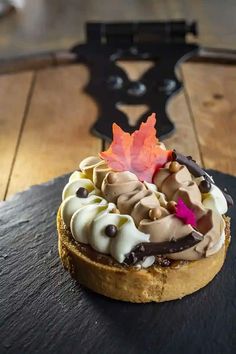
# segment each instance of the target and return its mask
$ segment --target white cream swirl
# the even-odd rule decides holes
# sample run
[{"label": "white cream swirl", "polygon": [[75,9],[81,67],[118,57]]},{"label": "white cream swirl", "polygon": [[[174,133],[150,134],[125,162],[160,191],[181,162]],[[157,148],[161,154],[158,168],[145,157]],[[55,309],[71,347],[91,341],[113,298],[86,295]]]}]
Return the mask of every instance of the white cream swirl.
[{"label": "white cream swirl", "polygon": [[[212,210],[220,214],[221,215],[226,214],[227,210],[228,212],[228,207],[226,199],[224,195],[220,189],[215,185],[213,180],[211,176],[209,176],[206,172],[206,174],[212,181],[210,191],[207,193],[202,193],[202,204],[203,204],[205,208]],[[199,186],[201,182],[206,179],[202,176],[194,179],[198,186]]]},{"label": "white cream swirl", "polygon": [[[76,241],[81,243],[90,244],[92,248],[101,253],[110,255],[121,264],[129,252],[137,245],[142,242],[149,242],[150,235],[143,233],[136,228],[133,218],[128,215],[115,214],[116,206],[113,202],[109,204],[107,200],[96,194],[100,192],[89,178],[92,176],[92,168],[86,168],[83,164],[83,172],[75,171],[70,177],[68,182],[63,191],[62,197],[63,201],[61,205],[61,213],[64,223],[71,231],[72,235]],[[107,225],[115,225],[117,229],[116,237],[108,237],[105,231]],[[76,196],[76,191],[81,187],[86,188],[89,192],[88,198],[80,198]],[[147,257],[139,265],[143,267],[148,267],[154,263],[156,257]],[[92,162],[92,157],[85,163]],[[93,160],[95,165],[97,161]]]},{"label": "white cream swirl", "polygon": [[211,183],[211,188],[209,192],[208,193],[202,194],[203,201],[202,202],[204,206],[208,209],[210,209],[217,212],[222,215],[226,213],[228,210],[227,202],[222,192],[216,185],[212,184]]},{"label": "white cream swirl", "polygon": [[[103,160],[93,156],[87,158],[80,163],[81,172],[77,171],[73,173],[63,191],[63,202],[61,206],[61,214],[66,226],[70,229],[75,240],[89,245],[98,252],[112,256],[115,260],[121,263],[134,247],[142,242],[160,242],[160,235],[166,239],[177,232],[177,238],[191,231],[183,233],[183,226],[179,220],[175,220],[175,224],[169,222],[173,215],[158,220],[152,221],[143,216],[147,208],[147,212],[158,204],[164,209],[167,205],[167,200],[177,200],[178,196],[186,196],[188,202],[195,207],[201,206],[200,211],[213,210],[213,218],[207,218],[208,222],[213,221],[212,229],[206,232],[205,242],[201,242],[194,248],[175,254],[171,254],[168,258],[193,260],[216,253],[223,245],[225,237],[224,229],[225,225],[221,215],[226,213],[228,208],[224,195],[216,185],[212,183],[210,192],[204,194],[199,191],[198,186],[203,178],[193,178],[186,167],[182,166],[178,173],[174,174],[169,172],[169,162],[155,177],[155,184],[145,182],[141,184],[133,174],[127,171],[114,173]],[[76,196],[76,191],[81,187],[87,188],[89,194],[87,198],[80,198]],[[106,234],[105,230],[108,225],[114,225],[117,229],[115,237],[110,237]],[[148,257],[139,264],[143,267],[149,267],[155,261],[155,257]],[[135,187],[139,186],[143,195],[143,205],[140,201],[139,190]],[[122,215],[117,214],[116,203]],[[187,198],[191,191],[192,198]],[[203,214],[199,212],[198,219]],[[186,190],[182,191],[184,186]],[[160,226],[158,231],[159,222]]]},{"label": "white cream swirl", "polygon": [[89,244],[89,239],[90,225],[94,219],[96,217],[100,214],[104,217],[107,213],[115,208],[115,204],[111,203],[110,203],[106,205],[100,205],[92,204],[79,208],[73,215],[71,219],[70,226],[71,232],[75,240],[82,243]]},{"label": "white cream swirl", "polygon": [[[142,233],[137,229],[131,216],[112,213],[116,204],[110,203],[106,205],[98,205],[94,204],[81,207],[78,211],[73,214],[70,225],[72,234],[76,241],[91,245],[93,249],[101,253],[110,255],[121,264],[129,252],[138,244],[142,242],[149,242],[149,235]],[[109,224],[115,225],[117,229],[116,237],[108,237],[105,232],[106,226],[111,225]]]},{"label": "white cream swirl", "polygon": [[74,171],[69,178],[69,182],[73,182],[73,181],[81,179],[85,179],[88,178],[83,172],[79,171]]},{"label": "white cream swirl", "polygon": [[81,187],[88,189],[89,195],[95,194],[99,195],[99,190],[97,190],[94,184],[84,173],[77,171],[76,171],[70,176],[69,181],[66,185],[63,190],[62,196],[62,200],[65,200],[67,197],[75,195],[77,190]]},{"label": "white cream swirl", "polygon": [[70,226],[70,222],[73,215],[76,211],[85,205],[92,204],[102,205],[106,205],[107,201],[103,198],[99,196],[93,195],[91,195],[86,198],[80,198],[76,196],[70,196],[68,197],[62,202],[61,207],[61,214],[64,222],[69,229]]}]

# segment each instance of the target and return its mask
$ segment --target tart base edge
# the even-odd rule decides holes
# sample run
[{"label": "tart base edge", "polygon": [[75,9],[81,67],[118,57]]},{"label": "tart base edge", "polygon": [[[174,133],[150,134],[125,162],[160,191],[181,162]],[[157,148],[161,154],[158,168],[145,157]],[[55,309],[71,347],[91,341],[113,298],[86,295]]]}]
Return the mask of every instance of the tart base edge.
[{"label": "tart base edge", "polygon": [[225,243],[221,249],[215,254],[209,257],[194,261],[184,263],[180,263],[178,267],[163,267],[156,265],[146,269],[138,269],[134,267],[119,266],[101,263],[90,258],[86,252],[81,251],[75,244],[71,235],[69,236],[62,219],[60,210],[59,208],[57,216],[58,244],[59,255],[64,266],[79,283],[93,291],[108,297],[119,300],[137,303],[156,302],[161,302],[179,299],[196,291],[207,285],[217,274],[223,266],[228,246],[230,242],[230,218],[225,217],[226,226],[225,228],[226,238]]}]

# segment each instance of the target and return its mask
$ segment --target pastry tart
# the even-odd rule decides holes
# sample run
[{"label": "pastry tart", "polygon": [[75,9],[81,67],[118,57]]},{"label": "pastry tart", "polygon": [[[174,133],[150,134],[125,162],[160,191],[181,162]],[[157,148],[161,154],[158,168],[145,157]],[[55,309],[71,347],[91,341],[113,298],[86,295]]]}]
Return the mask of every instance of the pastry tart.
[{"label": "pastry tart", "polygon": [[159,302],[179,299],[200,289],[209,283],[222,268],[230,240],[230,220],[225,214],[233,202],[229,194],[217,187],[213,180],[192,158],[167,149],[156,137],[155,127],[156,123],[155,114],[152,114],[145,123],[141,124],[140,129],[132,134],[125,133],[119,126],[113,123],[113,141],[108,149],[97,156],[87,157],[79,164],[79,170],[72,174],[62,193],[62,201],[57,216],[59,254],[65,268],[84,286],[98,293],[114,299],[133,302]]}]

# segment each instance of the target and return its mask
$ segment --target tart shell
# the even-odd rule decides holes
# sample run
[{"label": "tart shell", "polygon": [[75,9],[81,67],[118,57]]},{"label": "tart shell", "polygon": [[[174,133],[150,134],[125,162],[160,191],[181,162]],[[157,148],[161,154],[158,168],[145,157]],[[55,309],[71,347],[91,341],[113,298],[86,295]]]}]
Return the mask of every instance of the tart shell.
[{"label": "tart shell", "polygon": [[138,269],[135,267],[129,267],[119,264],[109,256],[102,255],[95,251],[88,245],[77,243],[73,238],[70,232],[66,227],[61,217],[60,208],[57,217],[58,243],[59,255],[64,266],[79,283],[95,292],[114,299],[138,303],[155,302],[161,302],[179,299],[200,289],[208,284],[222,268],[230,240],[230,219],[225,217],[226,226],[225,229],[226,237],[225,242],[221,249],[215,254],[209,257],[198,260],[185,262],[181,261],[174,262],[170,267],[162,267],[158,265],[154,265],[146,269]]}]

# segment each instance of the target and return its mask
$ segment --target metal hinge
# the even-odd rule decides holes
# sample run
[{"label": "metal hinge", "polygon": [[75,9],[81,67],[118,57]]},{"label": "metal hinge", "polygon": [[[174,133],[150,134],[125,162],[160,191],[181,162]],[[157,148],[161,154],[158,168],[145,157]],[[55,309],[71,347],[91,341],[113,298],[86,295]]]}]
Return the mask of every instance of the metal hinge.
[{"label": "metal hinge", "polygon": [[131,44],[142,43],[161,43],[180,42],[184,43],[187,34],[197,35],[197,29],[196,22],[174,21],[169,21],[165,22],[135,22],[121,23],[87,23],[86,28],[87,42],[96,42],[102,44],[106,44],[127,43]]}]

